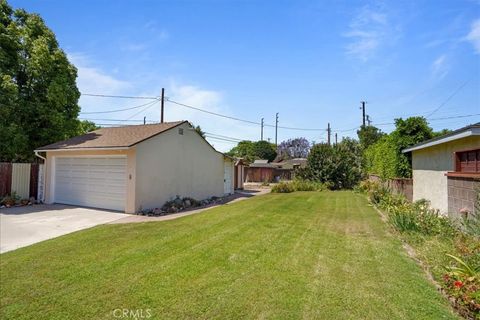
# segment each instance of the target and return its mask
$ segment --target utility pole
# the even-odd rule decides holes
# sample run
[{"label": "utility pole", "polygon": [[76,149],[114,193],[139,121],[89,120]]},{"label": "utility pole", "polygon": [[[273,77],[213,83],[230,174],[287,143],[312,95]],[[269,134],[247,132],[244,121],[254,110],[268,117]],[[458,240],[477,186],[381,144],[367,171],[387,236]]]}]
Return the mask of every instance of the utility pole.
[{"label": "utility pole", "polygon": [[264,122],[264,118],[261,118],[261,141],[263,141],[263,136]]},{"label": "utility pole", "polygon": [[277,111],[276,116],[275,132],[275,146],[277,146],[278,128],[278,117],[279,113]]},{"label": "utility pole", "polygon": [[361,106],[362,111],[363,127],[365,127],[366,123],[366,113],[365,109],[366,101],[361,101],[362,107]]},{"label": "utility pole", "polygon": [[372,122],[369,115],[366,115],[366,119],[368,124],[369,127],[371,123]]},{"label": "utility pole", "polygon": [[337,139],[337,133],[335,133],[335,144],[336,146],[338,142]]},{"label": "utility pole", "polygon": [[145,126],[146,122],[146,116],[144,116],[144,120],[143,123]]},{"label": "utility pole", "polygon": [[164,121],[164,96],[165,90],[166,89],[162,88],[161,95],[161,117],[160,122],[163,123]]},{"label": "utility pole", "polygon": [[327,141],[329,146],[331,143],[331,132],[330,123],[328,123],[327,130],[328,136]]}]

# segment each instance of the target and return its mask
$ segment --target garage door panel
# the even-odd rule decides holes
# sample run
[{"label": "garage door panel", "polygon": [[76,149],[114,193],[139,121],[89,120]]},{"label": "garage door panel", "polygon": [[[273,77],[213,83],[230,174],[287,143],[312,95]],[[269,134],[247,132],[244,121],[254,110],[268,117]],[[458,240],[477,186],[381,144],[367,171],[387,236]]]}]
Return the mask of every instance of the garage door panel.
[{"label": "garage door panel", "polygon": [[55,202],[77,205],[88,206],[118,210],[124,210],[125,206],[126,190],[126,157],[61,157],[56,159],[55,164]]}]

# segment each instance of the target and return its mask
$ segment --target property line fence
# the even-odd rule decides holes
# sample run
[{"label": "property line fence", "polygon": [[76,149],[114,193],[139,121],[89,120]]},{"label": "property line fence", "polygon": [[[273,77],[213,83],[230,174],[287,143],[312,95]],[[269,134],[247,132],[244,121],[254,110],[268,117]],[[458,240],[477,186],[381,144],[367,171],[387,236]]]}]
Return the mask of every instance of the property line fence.
[{"label": "property line fence", "polygon": [[384,180],[382,180],[379,176],[375,175],[370,175],[368,180],[375,181],[381,183],[384,187],[388,188],[392,192],[396,194],[401,194],[405,196],[409,201],[413,201],[413,179],[409,178],[395,178]]},{"label": "property line fence", "polygon": [[42,198],[43,188],[43,164],[33,163],[0,163],[0,198],[15,192],[21,199],[28,199],[33,197],[37,200]]}]

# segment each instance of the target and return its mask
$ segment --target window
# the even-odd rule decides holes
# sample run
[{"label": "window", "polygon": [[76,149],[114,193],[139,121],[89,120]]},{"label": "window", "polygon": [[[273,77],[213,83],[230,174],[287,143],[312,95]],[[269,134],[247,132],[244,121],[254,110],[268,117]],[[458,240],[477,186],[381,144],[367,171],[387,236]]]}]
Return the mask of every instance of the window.
[{"label": "window", "polygon": [[179,129],[178,131],[181,136],[182,134],[183,136],[184,132],[183,128],[179,128]]},{"label": "window", "polygon": [[456,164],[455,169],[456,173],[457,172],[476,173],[480,173],[480,149],[475,149],[477,150],[473,150],[458,152],[455,153]]}]

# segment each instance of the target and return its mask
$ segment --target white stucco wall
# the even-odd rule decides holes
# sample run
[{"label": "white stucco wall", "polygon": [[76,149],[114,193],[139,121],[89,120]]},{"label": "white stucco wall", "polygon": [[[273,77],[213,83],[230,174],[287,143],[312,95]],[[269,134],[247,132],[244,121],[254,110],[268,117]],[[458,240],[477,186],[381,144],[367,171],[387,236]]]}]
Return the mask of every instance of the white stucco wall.
[{"label": "white stucco wall", "polygon": [[455,169],[454,152],[476,148],[480,147],[480,136],[473,136],[418,150],[412,152],[413,186],[413,200],[426,199],[430,201],[432,207],[438,209],[443,213],[447,213],[448,209],[448,199],[447,180],[446,173]]},{"label": "white stucco wall", "polygon": [[[167,201],[178,195],[182,197],[188,196],[199,200],[214,196],[222,196],[224,191],[224,156],[216,151],[185,123],[179,126],[136,145],[136,209],[160,207]],[[183,128],[183,135],[179,135],[179,128]]]}]

